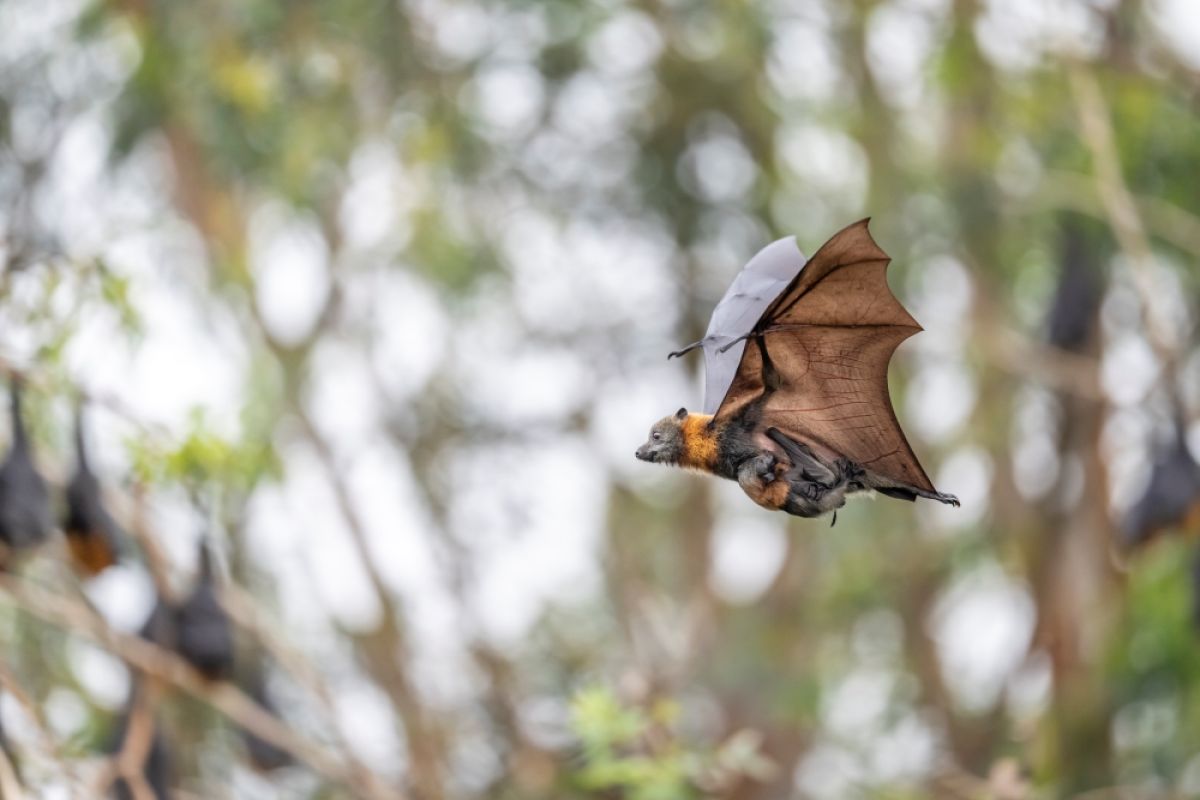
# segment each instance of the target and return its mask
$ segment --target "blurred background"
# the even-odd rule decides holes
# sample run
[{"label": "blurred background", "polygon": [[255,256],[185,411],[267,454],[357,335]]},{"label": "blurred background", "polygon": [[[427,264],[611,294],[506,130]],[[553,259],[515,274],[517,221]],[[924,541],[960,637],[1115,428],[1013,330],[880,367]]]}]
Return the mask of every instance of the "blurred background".
[{"label": "blurred background", "polygon": [[[75,464],[74,408],[82,403],[86,447],[124,556],[94,577],[73,568],[61,534],[19,551],[0,580],[4,797],[158,797],[631,798],[635,799],[1200,797],[1200,563],[1194,538],[1200,494],[1200,359],[1195,328],[1200,282],[1200,11],[1188,0],[770,0],[766,2],[519,0],[197,0],[0,0],[0,373],[23,384],[24,424],[58,524]],[[884,500],[851,503],[833,527],[759,510],[732,484],[635,462],[633,452],[657,417],[701,402],[701,359],[664,360],[703,332],[711,308],[741,264],[770,240],[793,233],[808,254],[842,226],[869,214],[876,239],[892,255],[891,286],[927,330],[899,348],[891,373],[896,412],[938,489],[960,496],[962,509]],[[149,614],[188,606],[233,641],[207,679],[182,664],[203,665]]]}]

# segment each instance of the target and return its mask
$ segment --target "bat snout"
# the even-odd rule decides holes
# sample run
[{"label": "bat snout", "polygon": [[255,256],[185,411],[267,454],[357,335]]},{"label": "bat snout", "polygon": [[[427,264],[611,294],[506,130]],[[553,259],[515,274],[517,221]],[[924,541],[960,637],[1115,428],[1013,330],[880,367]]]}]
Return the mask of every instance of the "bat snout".
[{"label": "bat snout", "polygon": [[654,458],[654,453],[647,445],[643,445],[635,451],[635,457],[639,460],[649,462],[653,462]]}]

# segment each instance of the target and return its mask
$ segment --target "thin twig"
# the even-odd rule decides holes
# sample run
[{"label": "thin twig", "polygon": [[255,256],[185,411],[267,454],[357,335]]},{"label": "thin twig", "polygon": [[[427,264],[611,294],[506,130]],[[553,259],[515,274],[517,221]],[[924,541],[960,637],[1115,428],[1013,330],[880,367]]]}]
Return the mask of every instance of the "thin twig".
[{"label": "thin twig", "polygon": [[1029,339],[1011,328],[992,326],[991,335],[980,338],[995,363],[1006,371],[1021,377],[1032,378],[1055,389],[1069,393],[1085,399],[1098,401],[1104,399],[1099,377],[1099,365],[1096,359],[1080,355]]},{"label": "thin twig", "polygon": [[24,800],[25,796],[19,781],[13,764],[4,748],[0,748],[0,796],[8,800]]},{"label": "thin twig", "polygon": [[1076,104],[1085,142],[1092,156],[1096,188],[1119,246],[1130,264],[1134,285],[1138,294],[1149,343],[1163,366],[1164,383],[1170,400],[1178,411],[1182,411],[1178,394],[1171,382],[1176,362],[1175,346],[1167,319],[1163,315],[1155,298],[1153,252],[1140,214],[1123,176],[1109,109],[1095,76],[1081,65],[1075,64],[1068,68],[1069,81]]},{"label": "thin twig", "polygon": [[147,505],[144,486],[137,484],[132,491],[132,507],[128,515],[129,523],[127,527],[130,534],[137,542],[142,552],[146,566],[154,583],[159,602],[174,603],[178,599],[170,581],[169,562],[157,538],[151,534],[148,528],[146,518]]},{"label": "thin twig", "polygon": [[6,663],[0,662],[0,684],[22,708],[33,723],[38,735],[42,749],[56,760],[63,761],[61,748],[50,731],[41,706],[29,695],[19,683]]},{"label": "thin twig", "polygon": [[156,682],[139,682],[134,691],[134,697],[126,717],[121,745],[109,760],[105,769],[98,774],[91,795],[99,797],[106,793],[118,779],[123,781],[136,800],[154,800],[154,794],[145,776],[145,766],[152,748],[157,726],[157,721],[153,712],[161,691]]},{"label": "thin twig", "polygon": [[443,756],[430,722],[407,669],[407,643],[404,638],[402,613],[394,595],[388,588],[377,566],[369,545],[366,526],[352,498],[342,470],[338,468],[332,448],[304,409],[297,403],[294,411],[327,476],[334,493],[337,505],[350,533],[350,539],[383,613],[383,620],[377,629],[384,638],[378,643],[383,648],[366,648],[368,664],[376,670],[376,678],[380,679],[406,731],[413,779],[421,794],[435,800],[442,797],[442,782]]},{"label": "thin twig", "polygon": [[102,619],[78,602],[31,583],[7,575],[0,577],[0,593],[8,597],[26,614],[98,644],[124,660],[133,668],[197,698],[213,707],[244,729],[287,752],[330,780],[348,787],[363,797],[381,800],[402,800],[402,796],[395,788],[386,786],[373,775],[359,776],[321,747],[270,713],[231,683],[207,681],[180,657],[138,637],[114,630]]},{"label": "thin twig", "polygon": [[338,722],[333,696],[321,673],[308,660],[274,632],[275,626],[268,622],[252,596],[241,587],[231,582],[223,587],[220,596],[222,606],[235,624],[249,633],[264,650],[315,697],[328,721],[331,736],[351,768],[361,775],[366,775],[371,771],[357,756],[352,745],[346,738],[342,727]]},{"label": "thin twig", "polygon": [[[1051,170],[1044,174],[1029,203],[1023,202],[1013,210],[1041,213],[1049,209],[1062,209],[1108,221],[1110,215],[1098,194],[1095,177],[1062,170]],[[1130,193],[1132,200],[1146,226],[1146,231],[1183,250],[1200,256],[1200,217],[1177,205],[1161,198]]]},{"label": "thin twig", "polygon": [[[330,720],[332,729],[337,731],[336,740],[346,760],[361,782],[379,784],[380,780],[355,754],[336,723],[336,715],[331,693],[321,680],[319,672],[293,649],[289,648],[262,623],[262,616],[249,594],[230,584],[226,589],[226,598],[237,598],[224,604],[233,620],[264,645],[285,667],[314,693]],[[145,486],[135,485],[127,505],[127,530],[139,547],[160,599],[169,603],[178,600],[172,581],[170,563],[157,538],[147,526]],[[19,375],[33,385],[48,388],[53,383],[40,369],[16,369],[11,362],[0,358],[0,373],[11,377]],[[115,409],[130,423],[143,432],[147,427],[122,405],[114,405]],[[84,594],[78,597],[82,604],[88,602]],[[31,702],[29,708],[37,708]]]},{"label": "thin twig", "polygon": [[101,407],[112,414],[137,428],[140,434],[160,440],[168,440],[172,438],[172,433],[165,425],[149,422],[143,419],[117,396],[110,394],[91,391],[82,386],[81,382],[69,376],[56,376],[47,370],[19,364],[17,359],[8,356],[0,355],[0,374],[9,379],[19,377],[32,387],[42,391],[50,391],[65,385],[78,397],[86,403]]}]

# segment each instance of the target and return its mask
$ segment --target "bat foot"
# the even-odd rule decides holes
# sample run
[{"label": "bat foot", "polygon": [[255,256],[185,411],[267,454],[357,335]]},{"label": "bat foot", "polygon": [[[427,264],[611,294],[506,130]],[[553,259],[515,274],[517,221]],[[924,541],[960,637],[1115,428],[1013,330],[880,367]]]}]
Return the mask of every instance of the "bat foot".
[{"label": "bat foot", "polygon": [[802,496],[811,501],[817,502],[828,492],[830,487],[815,481],[810,480],[802,484],[797,490]]},{"label": "bat foot", "polygon": [[766,483],[770,483],[781,477],[781,467],[786,466],[777,461],[774,455],[768,452],[765,452],[756,457],[754,464],[754,470],[760,480]]}]

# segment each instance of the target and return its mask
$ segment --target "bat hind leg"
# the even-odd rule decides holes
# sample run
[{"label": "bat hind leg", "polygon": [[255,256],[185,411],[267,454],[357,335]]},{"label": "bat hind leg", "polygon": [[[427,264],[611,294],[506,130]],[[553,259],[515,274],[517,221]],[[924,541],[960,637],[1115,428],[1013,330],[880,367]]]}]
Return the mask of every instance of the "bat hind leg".
[{"label": "bat hind leg", "polygon": [[839,459],[829,464],[816,455],[808,445],[793,439],[776,428],[772,427],[765,431],[766,435],[779,446],[790,463],[782,477],[787,482],[789,489],[783,510],[792,515],[807,518],[819,517],[832,511],[834,524],[837,510],[845,504],[847,494],[854,490],[854,481],[861,471],[845,459]]},{"label": "bat hind leg", "polygon": [[833,518],[829,524],[832,528],[838,521],[838,509],[846,504],[846,493],[845,488],[824,489],[814,497],[811,492],[797,491],[797,486],[793,483],[791,492],[788,492],[786,503],[779,507],[794,517],[802,517],[809,519],[816,517],[822,517],[828,513],[832,512]]},{"label": "bat hind leg", "polygon": [[934,500],[955,507],[960,507],[960,502],[955,495],[931,492],[914,487],[880,486],[873,486],[874,490],[886,496],[913,502],[919,497]]},{"label": "bat hind leg", "polygon": [[960,502],[956,496],[937,492],[930,492],[913,487],[908,490],[915,496],[937,501],[955,507],[960,507]]},{"label": "bat hind leg", "polygon": [[935,492],[931,493],[922,493],[921,496],[955,507],[960,507],[961,504],[959,500],[955,495]]}]

